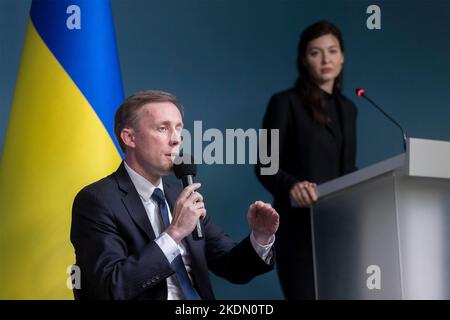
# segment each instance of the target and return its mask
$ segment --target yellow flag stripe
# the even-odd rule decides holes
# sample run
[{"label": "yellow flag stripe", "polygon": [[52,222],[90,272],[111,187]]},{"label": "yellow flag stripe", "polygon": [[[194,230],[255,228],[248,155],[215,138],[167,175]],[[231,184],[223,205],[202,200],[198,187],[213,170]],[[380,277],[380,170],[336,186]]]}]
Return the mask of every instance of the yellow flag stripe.
[{"label": "yellow flag stripe", "polygon": [[103,125],[85,98],[40,38],[33,25],[30,21],[27,27],[25,43],[0,166],[0,299],[73,299],[72,291],[66,287],[66,281],[69,276],[66,272],[68,266],[74,262],[74,253],[70,241],[71,206],[76,193],[84,186],[112,172],[121,162],[120,156]]}]

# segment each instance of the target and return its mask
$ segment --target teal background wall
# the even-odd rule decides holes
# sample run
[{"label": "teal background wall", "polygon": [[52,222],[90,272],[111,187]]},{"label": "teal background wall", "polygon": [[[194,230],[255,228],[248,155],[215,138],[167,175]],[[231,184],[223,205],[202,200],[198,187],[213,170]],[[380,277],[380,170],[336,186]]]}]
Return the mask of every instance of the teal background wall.
[{"label": "teal background wall", "polygon": [[[320,19],[328,19],[336,23],[343,33],[345,44],[345,67],[344,93],[359,106],[357,165],[363,167],[402,153],[402,140],[399,131],[364,101],[354,95],[355,87],[366,87],[366,93],[404,126],[410,136],[433,139],[450,140],[450,1],[362,1],[222,0],[113,0],[112,4],[124,87],[126,95],[145,88],[161,89],[176,94],[186,108],[186,128],[193,129],[193,120],[202,120],[204,130],[211,128],[259,128],[269,98],[273,93],[291,87],[296,77],[295,59],[299,32],[308,25]],[[237,241],[247,235],[246,209],[256,198],[271,202],[271,197],[256,180],[252,165],[200,165],[198,178],[204,184],[202,189],[210,215]],[[7,124],[31,1],[21,0],[0,0],[0,153]],[[256,279],[248,285],[233,285],[213,275],[214,288],[218,299],[283,299],[275,271]],[[381,30],[367,30],[366,25],[366,7],[375,3],[381,7]]]}]

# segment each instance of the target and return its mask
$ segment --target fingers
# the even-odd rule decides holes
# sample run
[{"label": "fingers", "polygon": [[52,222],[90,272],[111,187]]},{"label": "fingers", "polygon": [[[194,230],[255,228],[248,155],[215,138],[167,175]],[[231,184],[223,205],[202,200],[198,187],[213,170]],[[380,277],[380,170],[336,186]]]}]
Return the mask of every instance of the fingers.
[{"label": "fingers", "polygon": [[250,208],[255,210],[258,209],[262,209],[266,208],[271,207],[271,205],[258,200],[259,201],[256,201],[250,205]]},{"label": "fingers", "polygon": [[192,204],[195,209],[198,209],[205,208],[205,205],[203,201],[194,201]]},{"label": "fingers", "polygon": [[206,215],[207,214],[206,209],[204,206],[203,208],[199,209],[198,214],[199,212],[199,218],[204,218]]},{"label": "fingers", "polygon": [[194,183],[194,184],[187,186],[180,194],[177,200],[177,201],[181,206],[186,207],[192,207],[192,209],[203,208],[204,208],[203,197],[200,193],[196,191],[201,185],[200,183]]},{"label": "fingers", "polygon": [[194,215],[198,217],[199,216],[203,216],[206,214],[205,207],[203,200],[203,196],[198,192],[194,191],[201,187],[201,183],[194,183],[194,184],[187,186],[180,194],[176,202],[175,207],[176,207],[174,215],[178,214],[178,216],[182,212],[190,212]]},{"label": "fingers", "polygon": [[300,189],[298,185],[293,185],[295,186],[291,189],[290,194],[294,199],[300,206],[304,206],[303,197],[302,197]]},{"label": "fingers", "polygon": [[257,201],[250,205],[250,211],[254,211],[258,213],[266,213],[271,214],[276,213],[276,211],[271,205],[271,204],[263,202],[258,200],[259,201]]},{"label": "fingers", "polygon": [[[206,216],[206,210],[204,202],[201,200],[200,200],[193,203],[193,206],[198,216],[203,218],[204,217]],[[203,199],[202,197],[201,199]]]},{"label": "fingers", "polygon": [[247,217],[250,226],[255,236],[259,238],[263,237],[268,241],[263,241],[264,243],[268,243],[272,236],[277,231],[279,224],[279,216],[275,209],[269,204],[261,201],[257,201],[250,205]]},{"label": "fingers", "polygon": [[193,192],[201,187],[201,184],[199,183],[194,183],[190,185],[184,188],[184,189],[180,194],[178,198],[178,200],[182,202],[186,201],[186,199],[190,197]]},{"label": "fingers", "polygon": [[198,192],[194,191],[194,192],[190,194],[187,198],[187,201],[191,201],[193,203],[199,202],[203,202],[203,196]]},{"label": "fingers", "polygon": [[197,217],[198,218],[203,217],[206,215],[206,211],[205,204],[203,200],[203,196],[198,192],[194,191],[188,196],[186,200],[185,205],[189,206],[193,212]]},{"label": "fingers", "polygon": [[295,185],[292,191],[293,191],[293,194],[294,198],[301,207],[305,207],[309,205],[308,204],[306,200],[305,195],[302,189],[303,189],[303,185],[300,183],[299,183]]},{"label": "fingers", "polygon": [[317,185],[314,183],[310,183],[306,188],[308,191],[310,199],[312,199],[313,202],[316,202],[318,200],[317,189]]},{"label": "fingers", "polygon": [[309,206],[314,203],[318,200],[317,187],[316,183],[312,183],[307,181],[303,181],[296,184],[291,190],[291,195],[297,202],[301,207],[305,207]]},{"label": "fingers", "polygon": [[309,195],[308,188],[309,187],[303,186],[300,188],[300,192],[303,199],[304,203],[308,205],[312,203],[312,200]]},{"label": "fingers", "polygon": [[202,195],[195,191],[202,185],[199,183],[195,183],[185,188],[180,194],[175,204],[172,216],[172,221],[167,231],[177,243],[193,231],[197,223],[198,219],[206,215],[206,210]]}]

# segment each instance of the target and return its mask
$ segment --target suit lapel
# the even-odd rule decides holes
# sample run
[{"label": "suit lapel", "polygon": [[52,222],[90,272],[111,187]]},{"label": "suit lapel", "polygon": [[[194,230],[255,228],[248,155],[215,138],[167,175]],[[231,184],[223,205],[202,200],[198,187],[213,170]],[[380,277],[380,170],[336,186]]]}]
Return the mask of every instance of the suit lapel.
[{"label": "suit lapel", "polygon": [[341,163],[341,174],[347,171],[345,167],[347,162],[347,159],[352,158],[348,156],[349,152],[349,137],[352,135],[349,131],[352,126],[350,122],[352,117],[351,116],[351,109],[341,96],[339,96],[339,102],[338,109],[340,113],[341,117],[342,146]]},{"label": "suit lapel", "polygon": [[122,201],[128,212],[136,224],[148,237],[151,240],[155,239],[155,235],[152,227],[140,197],[135,188],[122,162],[119,168],[116,172],[116,177],[119,187],[125,194]]},{"label": "suit lapel", "polygon": [[[338,135],[338,132],[341,131],[338,127],[342,125],[342,123],[337,123],[332,121],[328,123],[327,122],[326,127],[328,130],[332,135],[334,139],[337,139]],[[341,117],[340,110],[340,103],[339,99],[336,99],[335,96],[331,96],[333,97],[328,97],[324,100],[327,100],[325,101],[334,100],[330,103],[334,103],[336,106],[336,108],[338,120],[339,122]],[[333,112],[335,111],[330,111]]]},{"label": "suit lapel", "polygon": [[336,123],[330,122],[325,125],[326,128],[330,133],[333,137],[334,138],[336,138],[336,132],[337,128],[336,127]]},{"label": "suit lapel", "polygon": [[343,153],[345,153],[345,151],[348,134],[347,130],[348,130],[349,126],[348,122],[350,118],[350,108],[348,108],[345,102],[339,94],[338,99],[338,111],[340,114],[341,128],[342,128],[341,132],[342,136],[343,149]]},{"label": "suit lapel", "polygon": [[163,182],[164,194],[169,205],[170,210],[173,215],[173,209],[176,201],[178,197],[182,190],[175,185],[164,180],[163,178]]},{"label": "suit lapel", "polygon": [[347,128],[348,118],[349,118],[348,113],[348,108],[346,108],[345,103],[340,95],[338,95],[337,104],[337,110],[338,110],[341,122],[342,141],[345,141],[345,136],[347,135],[345,131],[345,128]]}]

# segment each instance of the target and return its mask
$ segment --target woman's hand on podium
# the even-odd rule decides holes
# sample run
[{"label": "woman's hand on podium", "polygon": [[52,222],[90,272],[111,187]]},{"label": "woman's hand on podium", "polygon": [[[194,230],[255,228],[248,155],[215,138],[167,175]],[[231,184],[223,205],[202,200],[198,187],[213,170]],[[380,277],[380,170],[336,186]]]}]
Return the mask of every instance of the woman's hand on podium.
[{"label": "woman's hand on podium", "polygon": [[318,197],[317,190],[317,185],[308,181],[297,182],[290,190],[290,195],[297,203],[301,207],[308,207],[317,201]]}]

